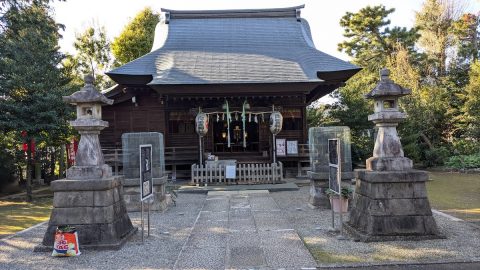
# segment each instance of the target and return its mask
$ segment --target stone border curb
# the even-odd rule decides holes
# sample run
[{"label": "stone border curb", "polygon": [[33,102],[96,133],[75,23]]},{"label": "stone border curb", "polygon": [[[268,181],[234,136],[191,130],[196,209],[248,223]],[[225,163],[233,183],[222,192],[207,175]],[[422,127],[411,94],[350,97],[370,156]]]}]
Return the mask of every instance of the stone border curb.
[{"label": "stone border curb", "polygon": [[357,268],[370,267],[393,266],[423,266],[430,265],[453,264],[457,264],[476,263],[480,262],[480,257],[479,259],[465,260],[446,260],[432,261],[422,262],[414,261],[398,262],[400,261],[394,262],[389,262],[381,263],[377,262],[353,263],[345,263],[317,265],[317,269],[332,269]]},{"label": "stone border curb", "polygon": [[34,229],[43,225],[49,222],[49,220],[48,220],[41,222],[25,229],[15,233],[7,236],[3,238],[0,238],[0,241],[3,241],[8,240],[14,237],[22,234]]}]

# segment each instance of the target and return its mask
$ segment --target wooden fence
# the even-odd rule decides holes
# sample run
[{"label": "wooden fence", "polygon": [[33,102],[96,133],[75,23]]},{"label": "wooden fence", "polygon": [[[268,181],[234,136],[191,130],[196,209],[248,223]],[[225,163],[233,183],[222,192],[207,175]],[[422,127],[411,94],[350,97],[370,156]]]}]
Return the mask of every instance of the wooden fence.
[{"label": "wooden fence", "polygon": [[240,163],[236,165],[236,179],[227,179],[225,173],[226,165],[201,165],[193,164],[191,168],[191,182],[194,184],[230,184],[234,183],[243,184],[271,184],[280,183],[283,179],[283,165],[280,161],[276,163]]}]

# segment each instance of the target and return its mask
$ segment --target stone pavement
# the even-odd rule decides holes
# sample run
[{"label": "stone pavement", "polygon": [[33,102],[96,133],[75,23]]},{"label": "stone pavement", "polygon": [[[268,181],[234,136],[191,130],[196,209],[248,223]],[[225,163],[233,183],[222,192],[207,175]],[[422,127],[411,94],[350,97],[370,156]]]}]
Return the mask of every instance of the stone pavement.
[{"label": "stone pavement", "polygon": [[[54,258],[48,253],[33,253],[33,247],[41,242],[47,224],[38,226],[9,238],[0,240],[0,269],[14,270],[19,269],[172,269],[225,269],[297,269],[316,266],[303,243],[307,243],[312,253],[318,260],[318,267],[322,269],[385,269],[394,270],[417,269],[480,269],[480,230],[462,221],[452,220],[442,215],[434,214],[441,231],[448,238],[425,241],[410,241],[367,243],[357,242],[353,240],[339,241],[336,234],[329,232],[331,212],[325,209],[312,209],[307,206],[309,187],[301,187],[296,191],[246,194],[239,190],[229,194],[223,193],[198,194],[180,193],[176,205],[161,213],[152,211],[151,221],[152,229],[150,237],[142,245],[140,233],[135,234],[120,251],[104,251],[82,250],[82,256],[66,258]],[[135,226],[140,226],[139,213],[128,213]]]},{"label": "stone pavement", "polygon": [[296,269],[307,268],[315,269],[316,263],[304,245],[299,236],[271,196],[268,191],[262,190],[258,191],[229,191],[209,192],[204,205],[197,217],[192,231],[175,264],[175,269],[201,268],[206,269],[284,268],[292,268]]},{"label": "stone pavement", "polygon": [[[54,258],[48,253],[33,253],[34,246],[40,243],[47,226],[44,224],[5,240],[0,240],[0,269],[89,269],[243,269],[247,268],[264,269],[289,269],[314,268],[316,264],[291,224],[270,194],[264,191],[249,191],[254,193],[236,192],[211,194],[207,196],[203,194],[179,194],[176,207],[172,207],[163,213],[152,212],[151,221],[151,236],[141,243],[140,231],[129,240],[120,251],[105,251],[83,250],[80,256],[67,258]],[[139,213],[129,213],[133,223],[140,226]]]}]

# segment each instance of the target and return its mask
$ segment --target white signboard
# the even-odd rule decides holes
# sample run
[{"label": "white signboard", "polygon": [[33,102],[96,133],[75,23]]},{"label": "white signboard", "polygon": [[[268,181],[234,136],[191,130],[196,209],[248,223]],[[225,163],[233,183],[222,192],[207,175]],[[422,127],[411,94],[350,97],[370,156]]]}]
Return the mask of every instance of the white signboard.
[{"label": "white signboard", "polygon": [[296,140],[287,141],[287,155],[298,155],[298,141]]},{"label": "white signboard", "polygon": [[276,155],[279,156],[286,156],[286,139],[276,139]]},{"label": "white signboard", "polygon": [[234,165],[226,165],[225,170],[225,177],[228,179],[235,179],[236,177],[236,166]]}]

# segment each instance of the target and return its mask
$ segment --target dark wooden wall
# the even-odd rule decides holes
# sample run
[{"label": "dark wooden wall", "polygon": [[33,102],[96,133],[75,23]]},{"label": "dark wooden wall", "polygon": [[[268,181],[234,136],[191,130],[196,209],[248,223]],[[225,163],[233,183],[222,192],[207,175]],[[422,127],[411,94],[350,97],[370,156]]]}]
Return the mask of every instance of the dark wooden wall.
[{"label": "dark wooden wall", "polygon": [[109,127],[103,130],[100,135],[100,140],[102,147],[121,147],[121,136],[123,133],[134,132],[160,132],[164,134],[166,129],[165,114],[165,107],[159,99],[158,94],[151,90],[146,90],[136,95],[136,104],[134,104],[130,98],[122,102],[114,104],[110,106],[104,106],[102,109],[102,119],[109,122]]},{"label": "dark wooden wall", "polygon": [[[167,147],[198,146],[198,137],[196,133],[186,134],[173,134],[169,133],[168,118],[170,112],[177,112],[181,111],[191,113],[193,118],[195,114],[195,108],[217,108],[221,111],[221,106],[224,102],[224,98],[196,97],[161,96],[151,89],[140,89],[133,93],[129,92],[125,94],[120,93],[112,97],[116,101],[112,106],[103,106],[103,119],[109,122],[109,127],[102,131],[100,137],[102,147],[121,147],[121,134],[129,132],[160,132],[164,134],[165,142]],[[274,97],[239,97],[235,98],[228,96],[229,102],[232,108],[241,106],[242,102],[247,99],[253,108],[258,107],[262,107],[267,109],[273,104],[280,106],[284,109],[295,109],[300,110],[303,122],[301,130],[282,130],[277,136],[277,138],[295,139],[300,143],[306,143],[307,139],[306,112],[305,96],[299,95],[294,96]],[[259,145],[260,151],[270,149],[271,145],[271,134],[268,127],[269,118],[265,116],[265,122],[259,119]],[[213,149],[213,136],[211,127],[208,134],[204,140],[205,150],[211,152]],[[132,102],[131,96],[135,96],[136,104]]]}]

